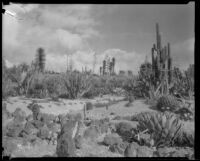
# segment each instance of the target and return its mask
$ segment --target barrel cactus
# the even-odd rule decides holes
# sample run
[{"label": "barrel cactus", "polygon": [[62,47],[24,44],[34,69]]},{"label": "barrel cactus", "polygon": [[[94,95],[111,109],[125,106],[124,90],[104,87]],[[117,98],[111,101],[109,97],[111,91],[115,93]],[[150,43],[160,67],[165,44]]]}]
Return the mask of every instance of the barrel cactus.
[{"label": "barrel cactus", "polygon": [[176,111],[179,107],[180,109],[180,102],[174,97],[170,95],[165,95],[161,96],[158,100],[157,105],[157,109],[161,111]]}]

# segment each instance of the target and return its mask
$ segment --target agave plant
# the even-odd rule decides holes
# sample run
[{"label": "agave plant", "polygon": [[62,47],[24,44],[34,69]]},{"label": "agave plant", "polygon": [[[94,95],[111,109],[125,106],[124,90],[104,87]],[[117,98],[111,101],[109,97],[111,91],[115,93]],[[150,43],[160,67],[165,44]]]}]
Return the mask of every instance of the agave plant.
[{"label": "agave plant", "polygon": [[145,131],[143,130],[148,129],[149,133],[150,133],[151,137],[154,141],[154,146],[158,148],[159,147],[164,145],[165,146],[170,146],[174,145],[175,140],[179,137],[180,137],[182,129],[182,124],[176,116],[176,115],[173,114],[168,112],[162,113],[148,112],[144,112],[146,113],[141,113],[138,118],[139,122],[138,127],[141,131]]}]

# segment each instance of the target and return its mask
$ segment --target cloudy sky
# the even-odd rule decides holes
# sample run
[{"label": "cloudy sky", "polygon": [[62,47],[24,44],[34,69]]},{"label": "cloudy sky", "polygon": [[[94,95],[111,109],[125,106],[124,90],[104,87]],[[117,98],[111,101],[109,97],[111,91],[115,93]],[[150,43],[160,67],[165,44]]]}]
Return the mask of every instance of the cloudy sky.
[{"label": "cloudy sky", "polygon": [[162,44],[165,45],[169,42],[171,43],[171,53],[175,65],[183,69],[187,68],[190,63],[194,63],[194,3],[190,3],[186,5],[97,5],[74,5],[64,4],[60,5],[50,4],[13,4],[8,6],[4,6],[5,9],[16,13],[17,18],[7,15],[3,15],[3,54],[6,60],[7,65],[10,66],[24,62],[30,63],[34,59],[37,48],[41,47],[45,49],[46,57],[46,68],[50,70],[60,71],[62,72],[66,70],[67,62],[67,55],[71,55],[74,68],[81,70],[85,65],[88,69],[92,69],[94,58],[94,51],[96,54],[96,65],[95,71],[98,72],[103,59],[107,55],[116,57],[116,70],[131,70],[136,74],[141,63],[144,62],[146,55],[150,61],[152,44],[156,42],[155,27],[157,21],[159,24],[162,37]]}]

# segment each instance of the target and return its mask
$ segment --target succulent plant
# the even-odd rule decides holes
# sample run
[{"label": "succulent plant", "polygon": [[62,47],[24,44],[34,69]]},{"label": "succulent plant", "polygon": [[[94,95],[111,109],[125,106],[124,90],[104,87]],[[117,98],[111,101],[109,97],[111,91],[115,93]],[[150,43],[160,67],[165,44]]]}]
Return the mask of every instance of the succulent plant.
[{"label": "succulent plant", "polygon": [[170,95],[165,95],[161,96],[158,100],[157,105],[157,109],[161,111],[169,110],[170,111],[176,111],[179,107],[180,109],[180,104],[179,100],[178,102],[176,98]]},{"label": "succulent plant", "polygon": [[138,129],[140,129],[142,131],[146,129],[148,129],[149,132],[154,141],[154,145],[157,147],[164,145],[169,146],[173,145],[176,139],[182,136],[182,124],[176,116],[177,115],[168,112],[162,113],[157,113],[153,112],[151,113],[145,113],[140,115],[139,120]]}]

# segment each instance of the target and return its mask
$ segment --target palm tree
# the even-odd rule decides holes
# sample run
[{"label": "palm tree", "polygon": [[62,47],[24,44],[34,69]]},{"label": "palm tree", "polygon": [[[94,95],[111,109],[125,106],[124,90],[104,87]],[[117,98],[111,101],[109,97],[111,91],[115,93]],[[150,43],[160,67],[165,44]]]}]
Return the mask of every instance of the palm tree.
[{"label": "palm tree", "polygon": [[42,48],[38,48],[36,56],[36,58],[35,62],[37,66],[38,71],[43,73],[45,68],[45,56],[44,49]]}]

